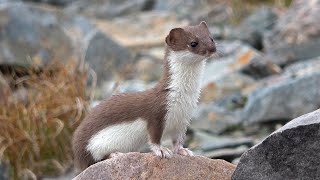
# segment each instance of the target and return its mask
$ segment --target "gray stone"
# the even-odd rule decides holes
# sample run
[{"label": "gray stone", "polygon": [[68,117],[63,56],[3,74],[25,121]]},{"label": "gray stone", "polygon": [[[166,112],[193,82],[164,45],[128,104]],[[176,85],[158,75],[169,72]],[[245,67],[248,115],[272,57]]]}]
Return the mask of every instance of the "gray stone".
[{"label": "gray stone", "polygon": [[9,3],[0,7],[0,27],[3,27],[0,33],[0,63],[13,65],[28,66],[31,64],[36,64],[40,65],[52,62],[54,59],[63,62],[67,62],[74,59],[84,61],[89,64],[96,73],[99,85],[103,84],[101,82],[114,78],[132,58],[131,53],[107,35],[96,29],[90,20],[82,16],[66,14],[60,10],[54,9],[46,8],[32,4],[22,3]]},{"label": "gray stone", "polygon": [[85,0],[78,0],[66,7],[65,10],[70,13],[78,13],[98,18],[112,18],[125,15],[128,15],[141,12],[141,11],[148,10],[152,9],[152,8],[154,4],[154,0],[133,0],[135,1],[127,0],[93,0],[89,1]]},{"label": "gray stone", "polygon": [[320,68],[320,57],[312,59],[300,62],[297,62],[286,67],[285,70],[284,74],[289,75],[295,74],[293,75],[307,73],[317,72]]},{"label": "gray stone", "polygon": [[316,39],[312,39],[307,42],[302,42],[298,44],[283,44],[276,42],[272,42],[271,44],[273,45],[267,45],[266,52],[272,62],[277,64],[280,65],[286,65],[297,61],[301,61],[320,56],[320,48],[319,50],[320,44],[320,39],[314,38]]},{"label": "gray stone", "polygon": [[301,0],[294,0],[292,4],[288,10],[284,15],[280,17],[274,28],[271,32],[267,33],[264,40],[265,51],[271,56],[273,61],[278,64],[288,64],[294,61],[309,59],[320,55],[320,26],[318,22],[320,18],[320,0],[307,1]]},{"label": "gray stone", "polygon": [[203,80],[204,85],[213,80],[218,79],[230,73],[236,72],[240,71],[251,63],[253,59],[262,57],[262,54],[247,44],[240,41],[218,41],[217,44],[217,55],[208,60],[208,62],[206,66],[205,73]]},{"label": "gray stone", "polygon": [[236,147],[244,145],[245,146],[250,147],[253,145],[253,141],[249,138],[236,138],[224,137],[220,137],[222,138],[218,138],[217,141],[214,141],[208,142],[202,145],[203,152],[204,151],[209,151],[226,148],[236,148]]},{"label": "gray stone", "polygon": [[237,32],[237,28],[229,24],[220,25],[216,25],[214,24],[209,26],[209,31],[211,32],[212,36],[215,40],[229,40],[240,39],[235,35],[239,32]]},{"label": "gray stone", "polygon": [[168,11],[173,12],[179,16],[180,17],[189,17],[194,13],[190,13],[191,10],[197,11],[197,10],[207,4],[205,1],[189,0],[190,1],[178,0],[157,0],[154,6],[154,10],[161,11]]},{"label": "gray stone", "polygon": [[104,34],[100,32],[96,32],[88,41],[88,46],[86,50],[85,61],[89,63],[96,73],[98,78],[98,84],[101,84],[102,81],[111,80],[114,76],[122,71],[124,67],[124,65],[132,63],[132,57],[130,52],[125,48],[121,46],[109,37]]},{"label": "gray stone", "polygon": [[253,180],[286,179],[299,180],[301,179],[308,180],[320,179],[320,164],[319,162],[320,156],[319,152],[320,148],[319,140],[320,136],[320,110],[315,111],[304,115],[294,119],[270,135],[260,143],[250,149],[241,156],[240,161],[232,177],[233,180]]},{"label": "gray stone", "polygon": [[238,146],[240,147],[232,148],[227,148],[215,150],[207,152],[201,153],[201,155],[202,155],[209,158],[216,159],[223,159],[229,161],[231,161],[235,159],[236,158],[240,157],[248,148],[247,146]]},{"label": "gray stone", "polygon": [[218,43],[218,50],[221,55],[220,57],[214,57],[208,60],[205,70],[202,83],[202,95],[201,99],[207,102],[210,101],[220,99],[226,96],[240,91],[246,87],[251,85],[256,82],[250,77],[239,72],[245,67],[249,65],[254,58],[260,58],[261,54],[257,51],[251,47],[239,41],[235,41],[231,42],[227,41],[223,41]]},{"label": "gray stone", "polygon": [[133,62],[133,56],[130,51],[111,38],[108,34],[103,33],[97,29],[95,27],[87,18],[80,16],[71,16],[65,15],[61,17],[61,25],[65,31],[68,35],[75,48],[75,53],[84,56],[79,58],[83,60],[90,65],[90,66],[95,72],[97,76],[97,80],[99,87],[104,82],[112,79],[119,74],[124,71],[125,66]]},{"label": "gray stone", "polygon": [[203,131],[196,130],[193,135],[192,139],[194,143],[192,143],[188,146],[194,150],[193,146],[195,146],[195,149],[199,149],[204,152],[206,152],[219,149],[228,148],[235,148],[242,145],[250,147],[253,146],[253,141],[251,138],[243,137],[220,136],[214,135],[210,133]]},{"label": "gray stone", "polygon": [[174,10],[172,9],[176,10],[180,7],[184,5],[187,7],[191,8],[195,8],[195,7],[199,6],[199,2],[198,4],[197,1],[193,0],[189,1],[177,0],[163,0],[161,1],[156,1],[156,3],[154,7],[155,10],[163,10],[161,11]]},{"label": "gray stone", "polygon": [[0,25],[1,29],[0,36],[0,63],[5,64],[29,65],[35,59],[41,59],[44,63],[48,62],[52,59],[61,60],[66,60],[70,59],[73,53],[73,48],[68,37],[60,26],[56,14],[51,10],[36,6],[19,3],[8,3],[0,7]]},{"label": "gray stone", "polygon": [[318,85],[320,84],[320,77],[319,68],[320,60],[319,58],[315,60],[305,61],[303,66],[301,65],[295,65],[285,70],[283,74],[278,76],[273,76],[261,82],[257,86],[256,90],[249,94],[247,102],[241,113],[241,121],[248,124],[253,123],[280,120],[288,120],[317,109],[320,105],[320,93]]},{"label": "gray stone", "polygon": [[224,108],[219,107],[212,103],[210,104],[205,104],[203,103],[198,106],[194,113],[192,118],[191,125],[190,125],[192,129],[196,129],[208,131],[215,134],[218,134],[224,131],[229,127],[240,123],[240,119],[238,114],[227,110]]},{"label": "gray stone", "polygon": [[[254,79],[249,76],[237,72],[233,72],[219,78],[210,82],[203,87],[201,95],[201,102],[210,102],[214,101],[217,102],[230,97],[234,100],[233,96],[241,93],[242,90],[256,83]],[[231,107],[227,109],[233,109]]]},{"label": "gray stone", "polygon": [[263,34],[272,29],[278,17],[274,11],[271,7],[266,7],[266,6],[260,8],[256,10],[240,24],[240,26],[236,32],[235,37],[237,39],[239,39],[249,44],[257,49],[261,50],[263,45],[262,44]]},{"label": "gray stone", "polygon": [[256,58],[255,58],[245,67],[240,71],[245,74],[250,76],[255,79],[260,79],[265,78],[269,76],[279,74],[282,72],[282,68],[278,65],[272,61],[272,57],[264,55],[264,56]]}]

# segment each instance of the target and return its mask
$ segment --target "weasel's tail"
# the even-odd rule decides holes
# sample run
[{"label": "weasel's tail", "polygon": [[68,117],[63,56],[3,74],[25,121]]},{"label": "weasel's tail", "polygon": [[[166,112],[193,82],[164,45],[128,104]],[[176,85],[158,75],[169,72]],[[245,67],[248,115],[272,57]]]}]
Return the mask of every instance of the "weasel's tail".
[{"label": "weasel's tail", "polygon": [[87,142],[86,138],[82,136],[83,135],[77,132],[80,132],[76,130],[73,137],[72,144],[73,151],[74,155],[74,159],[75,167],[80,170],[82,171],[84,170],[91,165],[95,163],[96,163],[91,154],[86,150],[86,146]]}]

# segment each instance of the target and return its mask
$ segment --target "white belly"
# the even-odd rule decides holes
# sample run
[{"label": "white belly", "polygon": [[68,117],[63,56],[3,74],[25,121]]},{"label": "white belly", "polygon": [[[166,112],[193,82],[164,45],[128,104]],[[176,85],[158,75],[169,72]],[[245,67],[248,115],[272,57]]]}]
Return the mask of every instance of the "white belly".
[{"label": "white belly", "polygon": [[108,154],[115,152],[122,152],[124,153],[138,150],[147,143],[148,139],[147,130],[147,122],[141,119],[139,119],[129,123],[124,123],[108,127],[102,130],[90,138],[87,146],[87,150],[92,154],[93,158],[97,161],[102,159]]}]

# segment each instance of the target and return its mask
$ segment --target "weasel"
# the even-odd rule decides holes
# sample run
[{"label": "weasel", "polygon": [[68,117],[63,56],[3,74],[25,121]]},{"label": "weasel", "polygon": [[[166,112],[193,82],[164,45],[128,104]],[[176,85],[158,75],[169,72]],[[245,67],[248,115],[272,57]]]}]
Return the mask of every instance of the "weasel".
[{"label": "weasel", "polygon": [[[109,158],[111,154],[119,152],[123,153],[137,151],[142,147],[148,143],[154,154],[163,158],[170,158],[173,153],[188,156],[193,156],[192,152],[183,146],[186,131],[191,119],[192,112],[196,107],[200,93],[201,79],[205,65],[205,60],[216,52],[216,46],[204,21],[198,25],[172,29],[165,39],[166,45],[162,78],[155,87],[144,92],[126,93],[111,96],[109,99],[102,102],[91,110],[75,131],[72,144],[76,166],[82,170],[99,161]],[[169,149],[161,145],[161,139],[171,138],[173,145],[173,152]]]}]

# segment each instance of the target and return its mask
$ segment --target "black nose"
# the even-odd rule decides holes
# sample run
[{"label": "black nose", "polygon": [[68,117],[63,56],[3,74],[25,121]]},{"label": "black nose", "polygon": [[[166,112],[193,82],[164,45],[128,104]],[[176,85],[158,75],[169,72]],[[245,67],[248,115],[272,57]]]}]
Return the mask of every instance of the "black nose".
[{"label": "black nose", "polygon": [[214,45],[213,47],[211,47],[207,50],[211,53],[215,53],[216,51],[216,47]]}]

